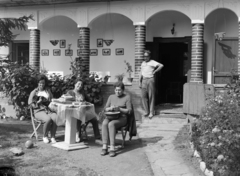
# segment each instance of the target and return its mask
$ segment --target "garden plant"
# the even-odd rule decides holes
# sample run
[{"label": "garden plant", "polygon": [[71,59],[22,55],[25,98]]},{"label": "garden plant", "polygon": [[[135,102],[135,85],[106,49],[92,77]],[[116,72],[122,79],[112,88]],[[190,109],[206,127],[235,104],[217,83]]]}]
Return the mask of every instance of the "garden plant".
[{"label": "garden plant", "polygon": [[27,64],[23,65],[19,65],[18,63],[8,62],[9,63],[4,65],[0,66],[0,70],[2,77],[0,84],[0,87],[3,87],[3,91],[7,97],[9,95],[10,101],[14,107],[16,111],[16,115],[18,118],[22,116],[29,117],[28,102],[27,104],[28,98],[32,90],[36,88],[38,83],[37,80],[39,74],[44,74],[49,77],[48,85],[52,92],[54,98],[59,98],[63,94],[64,94],[69,90],[74,88],[74,83],[77,78],[81,79],[85,82],[84,89],[89,97],[91,103],[97,105],[101,105],[103,100],[101,93],[101,86],[105,83],[103,79],[95,79],[99,76],[95,74],[89,74],[82,63],[82,58],[76,58],[76,60],[71,62],[71,67],[72,73],[63,77],[55,74],[51,75],[47,75],[47,71],[45,70],[39,73],[34,70]]},{"label": "garden plant", "polygon": [[215,176],[240,176],[240,117],[240,80],[236,80],[225,87],[224,93],[217,94],[214,98],[209,100],[206,106],[203,110],[200,116],[193,125],[193,131],[191,139],[197,151],[199,152],[202,159],[206,164],[207,169],[213,171]]}]

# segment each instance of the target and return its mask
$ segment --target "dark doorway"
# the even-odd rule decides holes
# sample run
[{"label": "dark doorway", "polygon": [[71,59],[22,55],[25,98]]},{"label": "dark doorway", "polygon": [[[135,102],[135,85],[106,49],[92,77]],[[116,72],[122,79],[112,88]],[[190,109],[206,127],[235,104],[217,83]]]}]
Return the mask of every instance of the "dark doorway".
[{"label": "dark doorway", "polygon": [[12,61],[18,62],[20,64],[24,64],[29,63],[29,43],[28,41],[26,42],[17,42],[12,44]]},{"label": "dark doorway", "polygon": [[155,76],[156,90],[156,104],[167,103],[183,103],[183,86],[185,83],[190,81],[191,57],[191,37],[173,38],[162,38],[154,38],[153,42],[146,42],[146,48],[150,50],[152,54],[152,59],[158,61],[164,65],[163,69]]},{"label": "dark doorway", "polygon": [[158,61],[162,63],[164,67],[161,72],[160,78],[158,77],[157,85],[158,93],[160,99],[158,99],[158,103],[182,103],[183,89],[183,84],[187,82],[187,74],[188,54],[188,44],[184,43],[160,43],[159,46],[159,56]]}]

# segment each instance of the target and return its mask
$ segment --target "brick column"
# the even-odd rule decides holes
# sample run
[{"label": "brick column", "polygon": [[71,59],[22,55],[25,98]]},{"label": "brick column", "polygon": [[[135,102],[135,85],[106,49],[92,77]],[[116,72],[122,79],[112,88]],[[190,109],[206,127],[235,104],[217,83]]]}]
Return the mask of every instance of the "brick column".
[{"label": "brick column", "polygon": [[89,72],[90,64],[90,50],[89,52],[90,46],[90,29],[87,27],[80,27],[79,30],[80,47],[81,52],[80,57],[82,57],[82,63],[81,61],[82,67],[83,65],[85,69],[84,70],[88,72]]},{"label": "brick column", "polygon": [[204,43],[203,38],[204,28],[204,24],[202,23],[193,23],[192,26],[192,41],[191,66],[191,77],[190,82],[204,83],[203,82],[203,49]]},{"label": "brick column", "polygon": [[40,30],[36,29],[30,29],[30,33],[29,50],[29,55],[30,55],[29,59],[29,63],[30,67],[31,67],[35,70],[39,72],[40,70]]},{"label": "brick column", "polygon": [[137,80],[139,78],[140,74],[141,64],[143,61],[143,53],[145,49],[146,27],[145,25],[137,25],[136,23],[135,28],[135,74],[134,76]]}]

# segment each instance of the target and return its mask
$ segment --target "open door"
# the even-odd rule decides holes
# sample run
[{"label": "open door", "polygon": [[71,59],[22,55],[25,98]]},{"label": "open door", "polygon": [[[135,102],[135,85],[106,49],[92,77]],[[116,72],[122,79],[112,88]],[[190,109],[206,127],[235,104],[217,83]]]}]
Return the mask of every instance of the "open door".
[{"label": "open door", "polygon": [[213,83],[216,84],[226,84],[231,82],[231,79],[235,71],[235,73],[237,73],[238,65],[238,39],[236,38],[223,38],[225,39],[218,41],[219,40],[215,40],[215,54],[213,66]]}]

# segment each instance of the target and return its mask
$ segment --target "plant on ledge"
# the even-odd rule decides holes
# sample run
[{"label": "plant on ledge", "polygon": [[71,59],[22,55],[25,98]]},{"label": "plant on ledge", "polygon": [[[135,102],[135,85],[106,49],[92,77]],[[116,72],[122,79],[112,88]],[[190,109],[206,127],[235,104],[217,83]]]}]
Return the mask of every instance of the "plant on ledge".
[{"label": "plant on ledge", "polygon": [[127,62],[126,60],[124,61],[127,67],[126,70],[129,76],[128,79],[128,81],[132,82],[133,78],[131,77],[132,71],[133,73],[132,67],[129,62]]},{"label": "plant on ledge", "polygon": [[120,74],[115,75],[115,79],[117,79],[117,81],[122,82],[125,75],[124,74],[124,73]]}]

